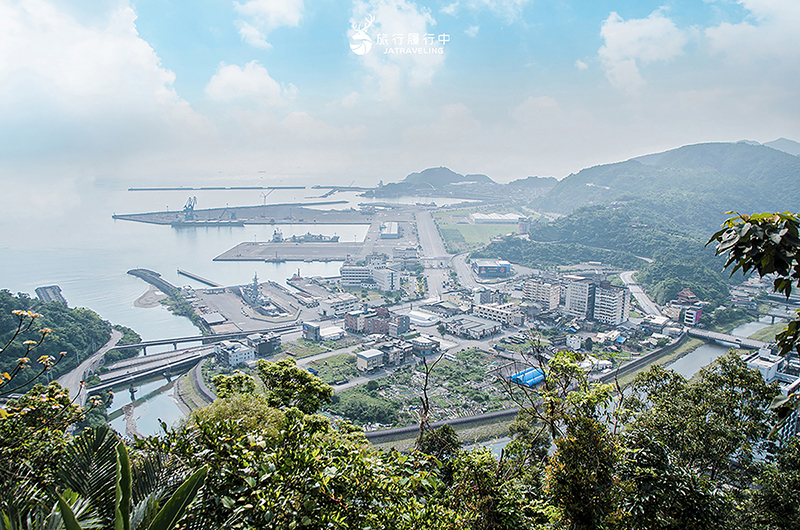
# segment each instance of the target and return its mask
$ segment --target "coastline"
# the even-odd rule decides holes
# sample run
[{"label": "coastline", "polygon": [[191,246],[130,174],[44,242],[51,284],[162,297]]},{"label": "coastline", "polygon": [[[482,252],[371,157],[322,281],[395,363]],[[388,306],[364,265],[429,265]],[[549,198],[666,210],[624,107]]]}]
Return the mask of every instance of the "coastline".
[{"label": "coastline", "polygon": [[151,308],[160,306],[163,299],[167,298],[167,295],[151,284],[147,290],[134,301],[134,307],[141,308]]}]

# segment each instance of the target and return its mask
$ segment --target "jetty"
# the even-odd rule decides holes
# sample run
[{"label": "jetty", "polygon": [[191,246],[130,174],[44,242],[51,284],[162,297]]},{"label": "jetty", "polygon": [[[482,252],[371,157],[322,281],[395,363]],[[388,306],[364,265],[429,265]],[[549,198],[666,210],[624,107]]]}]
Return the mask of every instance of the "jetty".
[{"label": "jetty", "polygon": [[211,287],[217,288],[224,287],[223,285],[217,283],[190,272],[178,268],[177,271],[178,274],[188,277]]}]

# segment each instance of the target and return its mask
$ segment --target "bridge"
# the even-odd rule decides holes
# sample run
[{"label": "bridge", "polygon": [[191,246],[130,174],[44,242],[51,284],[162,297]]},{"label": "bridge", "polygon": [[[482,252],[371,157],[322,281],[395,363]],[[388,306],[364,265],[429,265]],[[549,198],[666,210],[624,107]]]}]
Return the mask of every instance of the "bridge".
[{"label": "bridge", "polygon": [[797,309],[789,309],[788,304],[784,310],[778,307],[774,307],[768,311],[767,316],[770,316],[772,320],[772,324],[774,324],[776,318],[787,319],[785,320],[790,321],[793,319]]},{"label": "bridge", "polygon": [[214,347],[206,346],[199,348],[185,350],[178,353],[173,352],[147,358],[143,361],[133,365],[123,362],[111,366],[109,371],[101,374],[97,374],[102,382],[88,389],[88,394],[126,385],[131,385],[135,382],[155,376],[159,377],[164,376],[168,378],[194,366],[201,360],[214,354]]},{"label": "bridge", "polygon": [[739,337],[727,334],[709,331],[696,328],[689,328],[687,333],[691,336],[701,338],[707,340],[713,340],[728,344],[734,344],[737,348],[758,349],[768,344],[763,342],[747,338]]},{"label": "bridge", "polygon": [[174,349],[177,350],[177,345],[182,343],[197,342],[204,344],[211,344],[225,340],[240,339],[252,334],[267,333],[269,332],[278,333],[289,331],[298,327],[300,324],[293,323],[275,327],[256,330],[234,332],[210,335],[201,335],[144,341],[134,344],[118,345],[110,349],[123,349],[132,348],[143,349],[146,355],[146,348],[152,346],[160,346],[172,344]]}]

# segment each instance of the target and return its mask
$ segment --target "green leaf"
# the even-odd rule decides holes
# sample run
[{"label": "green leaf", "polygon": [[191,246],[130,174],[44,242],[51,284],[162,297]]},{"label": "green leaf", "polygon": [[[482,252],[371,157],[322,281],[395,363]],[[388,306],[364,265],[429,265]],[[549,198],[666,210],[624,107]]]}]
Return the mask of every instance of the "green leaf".
[{"label": "green leaf", "polygon": [[66,530],[81,530],[74,513],[69,504],[65,501],[61,495],[57,493],[59,509],[61,513],[63,522]]},{"label": "green leaf", "polygon": [[203,467],[196,472],[183,483],[156,516],[148,530],[171,530],[183,516],[189,504],[193,501],[199,490],[203,485],[208,471],[207,467]]},{"label": "green leaf", "polygon": [[117,478],[115,508],[115,530],[130,530],[130,520],[131,498],[132,482],[129,457],[125,446],[121,441],[117,446]]}]

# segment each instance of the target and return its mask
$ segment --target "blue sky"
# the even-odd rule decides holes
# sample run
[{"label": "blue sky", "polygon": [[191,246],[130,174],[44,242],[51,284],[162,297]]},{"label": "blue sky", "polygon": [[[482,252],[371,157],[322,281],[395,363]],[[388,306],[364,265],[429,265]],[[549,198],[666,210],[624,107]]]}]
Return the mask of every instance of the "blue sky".
[{"label": "blue sky", "polygon": [[[444,165],[463,173],[484,173],[501,182],[533,175],[562,177],[581,168],[704,141],[800,139],[800,3],[793,0],[556,1],[532,0],[411,1],[407,0],[102,0],[90,3],[58,0],[0,0],[0,179],[7,194],[21,202],[32,200],[44,208],[73,194],[84,184],[120,186],[228,181],[239,184],[257,178],[374,184],[398,179],[426,167]],[[385,46],[379,38],[413,34],[450,37],[444,45]],[[352,26],[374,19],[364,31],[372,47],[362,56],[350,50],[361,43]]]}]

